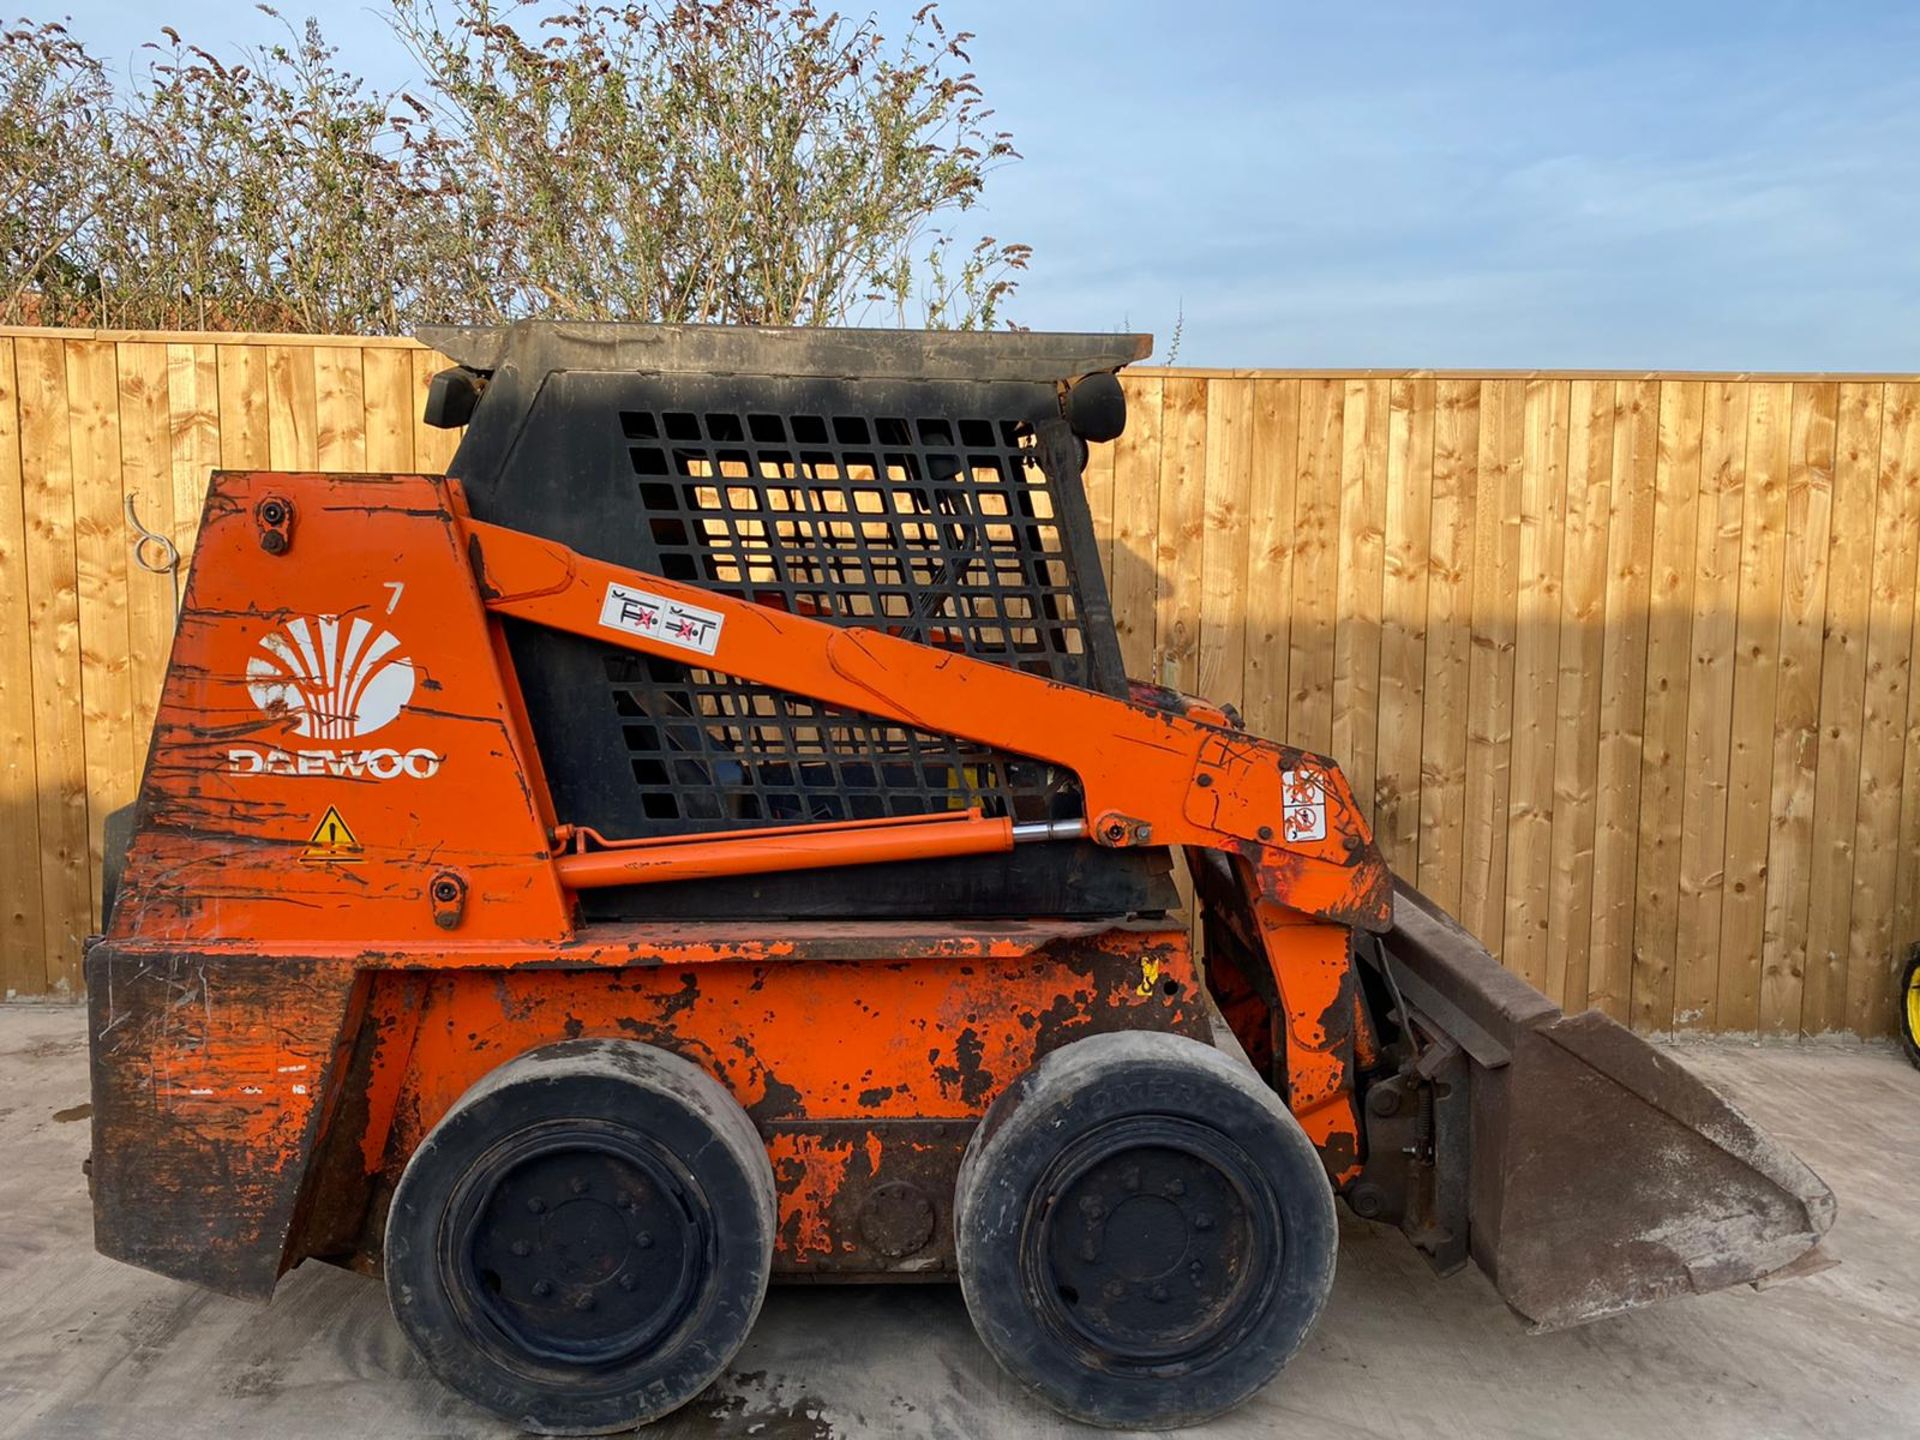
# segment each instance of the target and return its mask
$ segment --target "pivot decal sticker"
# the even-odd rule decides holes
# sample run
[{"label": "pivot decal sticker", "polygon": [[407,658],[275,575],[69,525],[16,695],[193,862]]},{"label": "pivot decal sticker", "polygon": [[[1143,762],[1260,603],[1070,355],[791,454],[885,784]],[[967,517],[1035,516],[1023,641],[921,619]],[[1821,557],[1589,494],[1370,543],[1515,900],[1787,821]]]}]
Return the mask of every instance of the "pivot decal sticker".
[{"label": "pivot decal sticker", "polygon": [[598,622],[604,627],[621,630],[709,656],[715,654],[725,618],[719,613],[696,606],[683,604],[646,591],[611,583],[608,588]]},{"label": "pivot decal sticker", "polygon": [[1325,781],[1320,771],[1308,769],[1291,769],[1282,771],[1283,813],[1283,835],[1288,842],[1303,842],[1325,840],[1327,832]]},{"label": "pivot decal sticker", "polygon": [[335,806],[329,806],[313,832],[307,849],[300,859],[308,863],[358,863],[362,860],[361,846]]}]

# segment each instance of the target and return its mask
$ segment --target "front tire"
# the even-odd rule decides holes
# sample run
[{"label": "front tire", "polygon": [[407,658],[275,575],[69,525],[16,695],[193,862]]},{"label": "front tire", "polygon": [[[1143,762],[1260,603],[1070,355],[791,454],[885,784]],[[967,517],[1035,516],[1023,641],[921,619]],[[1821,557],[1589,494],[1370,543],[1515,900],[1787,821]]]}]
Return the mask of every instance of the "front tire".
[{"label": "front tire", "polygon": [[704,1070],[668,1052],[629,1042],[581,1040],[539,1049],[505,1064],[477,1083],[455,1104],[412,1156],[394,1193],[385,1240],[385,1278],[393,1311],[410,1342],[442,1382],[494,1413],[543,1434],[596,1434],[634,1428],[679,1408],[717,1377],[744,1341],[765,1297],[774,1243],[775,1187],[765,1148],[738,1103]]},{"label": "front tire", "polygon": [[1109,1427],[1164,1428],[1196,1424],[1243,1402],[1275,1376],[1311,1331],[1331,1286],[1338,1238],[1332,1191],[1318,1154],[1288,1110],[1244,1063],[1191,1039],[1149,1031],[1093,1036],[1051,1052],[997,1099],[974,1136],[959,1172],[954,1232],[963,1294],[982,1341],[1008,1371],[1058,1410],[1080,1421]]}]

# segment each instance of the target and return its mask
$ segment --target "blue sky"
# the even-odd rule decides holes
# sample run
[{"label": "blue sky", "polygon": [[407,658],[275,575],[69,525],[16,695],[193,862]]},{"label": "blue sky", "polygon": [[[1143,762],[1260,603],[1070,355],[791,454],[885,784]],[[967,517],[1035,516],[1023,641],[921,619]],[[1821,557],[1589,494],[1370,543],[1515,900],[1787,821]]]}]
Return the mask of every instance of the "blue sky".
[{"label": "blue sky", "polygon": [[[1826,3],[1400,4],[1229,3],[1225,0],[945,0],[949,27],[972,30],[979,81],[1025,158],[993,177],[981,228],[1036,248],[1014,315],[1035,328],[1153,330],[1164,355],[1177,316],[1185,314],[1180,363],[1265,366],[1608,367],[1920,371],[1920,3]],[[266,36],[272,23],[233,0],[67,0],[74,27],[99,53],[124,62],[164,22],[220,47]],[[406,65],[372,7],[287,4],[290,16],[316,10],[350,63],[378,84],[403,79]],[[914,6],[890,1],[877,10],[893,26]]]}]

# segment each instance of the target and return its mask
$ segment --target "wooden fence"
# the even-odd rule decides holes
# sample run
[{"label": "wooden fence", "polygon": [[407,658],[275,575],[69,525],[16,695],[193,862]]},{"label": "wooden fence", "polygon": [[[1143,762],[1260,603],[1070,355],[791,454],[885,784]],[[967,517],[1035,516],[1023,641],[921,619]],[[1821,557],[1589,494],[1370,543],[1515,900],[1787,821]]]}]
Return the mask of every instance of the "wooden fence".
[{"label": "wooden fence", "polygon": [[[1369,808],[1387,856],[1534,983],[1572,1008],[1591,1003],[1641,1028],[1883,1033],[1891,1028],[1895,965],[1920,932],[1920,686],[1911,686],[1920,523],[1920,377],[1214,372],[1134,371],[1128,434],[1094,456],[1088,482],[1130,671],[1238,706],[1254,730],[1337,756]],[[188,549],[210,467],[439,470],[455,438],[417,423],[434,355],[394,340],[0,331],[0,978],[9,994],[71,993],[98,892],[102,817],[135,787],[177,599],[172,580],[136,565],[122,505]]]},{"label": "wooden fence", "polygon": [[[79,994],[79,944],[97,924],[104,818],[136,790],[185,569],[209,473],[216,468],[442,470],[457,437],[419,424],[426,383],[443,362],[411,341],[0,330],[0,983],[6,995]],[[142,526],[175,539],[184,557],[178,576],[152,573],[135,562],[125,507],[129,499]]]}]

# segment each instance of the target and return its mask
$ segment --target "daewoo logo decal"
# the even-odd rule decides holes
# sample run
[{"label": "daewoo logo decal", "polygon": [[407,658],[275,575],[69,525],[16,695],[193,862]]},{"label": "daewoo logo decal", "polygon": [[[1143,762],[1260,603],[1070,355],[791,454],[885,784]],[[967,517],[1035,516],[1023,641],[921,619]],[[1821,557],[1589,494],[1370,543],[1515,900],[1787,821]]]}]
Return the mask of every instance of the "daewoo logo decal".
[{"label": "daewoo logo decal", "polygon": [[377,731],[396,718],[413,694],[416,680],[414,665],[401,651],[400,639],[364,619],[325,615],[293,618],[262,638],[247,667],[249,694],[268,717],[286,720],[297,734],[317,740],[349,740]]}]

